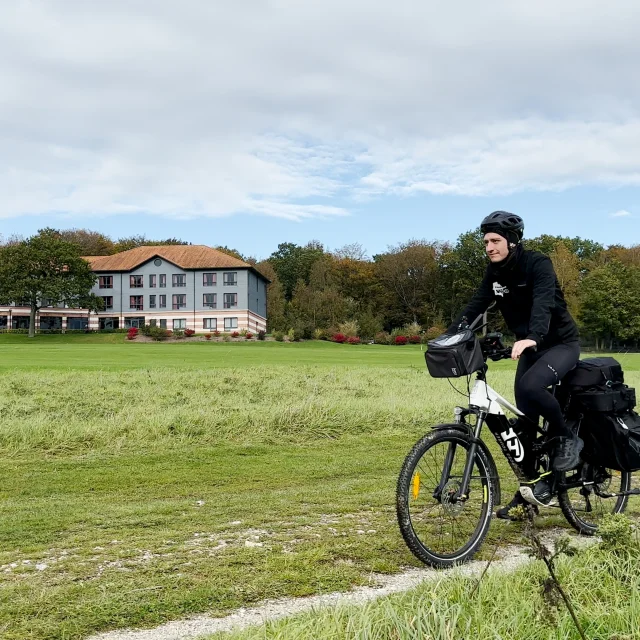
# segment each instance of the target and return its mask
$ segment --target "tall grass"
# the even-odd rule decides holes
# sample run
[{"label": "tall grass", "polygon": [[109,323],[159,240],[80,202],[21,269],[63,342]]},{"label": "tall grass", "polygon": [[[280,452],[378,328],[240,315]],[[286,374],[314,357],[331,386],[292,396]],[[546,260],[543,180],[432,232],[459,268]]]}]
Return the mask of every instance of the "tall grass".
[{"label": "tall grass", "polygon": [[[433,423],[451,420],[453,406],[466,399],[454,392],[446,382],[433,380],[423,371],[406,369],[330,368],[298,367],[269,367],[217,370],[174,370],[164,369],[130,372],[14,372],[0,375],[0,451],[80,451],[87,448],[112,450],[130,447],[166,446],[172,443],[198,442],[208,444],[221,442],[302,443],[319,438],[335,438],[346,434],[428,428]],[[493,377],[497,387],[508,394],[512,374],[501,372]]]},{"label": "tall grass", "polygon": [[[183,370],[161,369],[116,372],[12,371],[0,375],[0,452],[13,453],[30,451],[77,452],[88,449],[118,450],[123,448],[158,447],[188,443],[214,444],[221,442],[256,443],[304,443],[319,438],[336,438],[342,435],[372,432],[426,431],[432,424],[451,420],[453,407],[467,400],[454,391],[446,381],[432,379],[423,370],[415,369],[353,367],[349,368],[283,367],[262,367],[213,370]],[[512,397],[513,371],[500,370],[491,374],[491,385],[508,397]],[[465,381],[456,381],[457,388],[466,390]],[[634,372],[627,376],[630,383],[640,375]]]}]

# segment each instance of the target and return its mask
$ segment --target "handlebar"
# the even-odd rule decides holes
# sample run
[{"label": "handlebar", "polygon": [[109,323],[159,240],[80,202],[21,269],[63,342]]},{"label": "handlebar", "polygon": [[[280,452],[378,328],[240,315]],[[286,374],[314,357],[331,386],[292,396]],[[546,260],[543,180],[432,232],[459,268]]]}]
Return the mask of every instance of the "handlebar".
[{"label": "handlebar", "polygon": [[504,359],[511,359],[512,349],[511,347],[504,347],[506,348],[496,350],[487,354],[487,358],[491,359],[493,361],[498,361]]}]

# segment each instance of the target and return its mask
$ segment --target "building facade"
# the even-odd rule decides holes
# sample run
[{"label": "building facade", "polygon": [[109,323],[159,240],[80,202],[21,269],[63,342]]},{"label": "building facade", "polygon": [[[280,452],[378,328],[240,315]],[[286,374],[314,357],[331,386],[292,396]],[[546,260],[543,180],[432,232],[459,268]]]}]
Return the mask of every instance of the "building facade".
[{"label": "building facade", "polygon": [[[82,329],[97,330],[138,327],[151,323],[171,330],[191,329],[201,334],[214,331],[229,332],[245,329],[255,332],[266,329],[267,279],[249,264],[214,249],[201,245],[172,245],[164,246],[141,247],[109,256],[86,257],[98,279],[91,292],[103,299],[104,309],[98,313],[90,313],[86,310],[52,306],[43,307],[36,317],[37,329]],[[17,306],[0,308],[0,328],[29,328],[29,309]]]}]

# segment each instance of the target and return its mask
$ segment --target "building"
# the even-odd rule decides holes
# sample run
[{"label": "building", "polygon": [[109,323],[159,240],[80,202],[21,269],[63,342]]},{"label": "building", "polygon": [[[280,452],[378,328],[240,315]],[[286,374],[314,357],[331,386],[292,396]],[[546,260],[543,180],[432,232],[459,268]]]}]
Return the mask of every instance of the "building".
[{"label": "building", "polygon": [[[253,331],[266,330],[266,291],[268,280],[248,263],[203,245],[141,246],[110,256],[85,257],[98,277],[92,292],[104,300],[104,310],[97,314],[81,309],[71,309],[56,305],[43,306],[36,317],[37,329],[88,329],[92,330],[140,327],[148,323],[174,330],[192,329],[200,333],[214,331],[228,332],[245,329]],[[0,328],[29,328],[29,307],[0,307]]]}]

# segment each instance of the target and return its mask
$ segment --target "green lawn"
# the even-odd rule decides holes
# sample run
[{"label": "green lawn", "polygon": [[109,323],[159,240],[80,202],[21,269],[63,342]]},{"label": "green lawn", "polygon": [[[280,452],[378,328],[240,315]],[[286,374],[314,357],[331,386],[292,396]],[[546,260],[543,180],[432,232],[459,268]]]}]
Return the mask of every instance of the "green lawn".
[{"label": "green lawn", "polygon": [[271,341],[211,342],[138,343],[126,341],[124,334],[109,334],[39,335],[31,339],[24,335],[0,334],[0,369],[26,369],[121,370],[163,367],[174,368],[210,368],[283,365],[288,366],[306,365],[338,367],[356,365],[383,367],[424,367],[424,355],[420,345],[393,347],[377,345],[341,345],[328,342],[280,343]]},{"label": "green lawn", "polygon": [[[129,626],[147,626],[206,610],[217,615],[267,598],[342,590],[368,581],[371,571],[392,572],[417,564],[402,542],[394,517],[394,487],[400,465],[411,444],[434,423],[449,420],[453,406],[463,400],[446,382],[428,377],[420,347],[347,346],[324,343],[236,343],[130,344],[119,334],[103,336],[0,336],[0,638],[81,638],[94,631]],[[492,364],[491,384],[511,396],[513,363]],[[489,554],[496,539],[519,540],[520,526],[495,523],[483,553]],[[640,384],[639,357],[623,358],[630,383]],[[564,524],[556,513],[541,518],[542,527]],[[512,475],[504,470],[505,492],[515,489]]]}]

